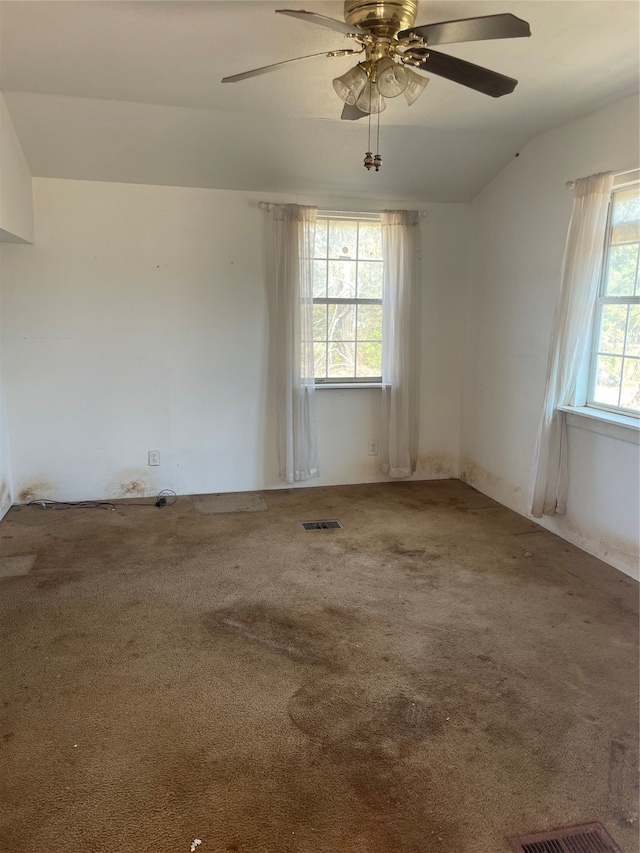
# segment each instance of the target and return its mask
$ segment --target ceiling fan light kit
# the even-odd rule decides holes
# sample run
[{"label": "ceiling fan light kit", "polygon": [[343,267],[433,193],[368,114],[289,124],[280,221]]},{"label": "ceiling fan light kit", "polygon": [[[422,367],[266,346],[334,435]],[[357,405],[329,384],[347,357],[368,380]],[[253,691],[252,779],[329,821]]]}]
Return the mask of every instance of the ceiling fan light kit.
[{"label": "ceiling fan light kit", "polygon": [[374,115],[383,112],[386,108],[386,103],[379,90],[376,82],[369,81],[360,94],[356,102],[356,107],[362,112],[367,115]]},{"label": "ceiling fan light kit", "polygon": [[384,57],[378,61],[377,73],[378,87],[381,95],[387,98],[393,98],[398,96],[403,93],[407,86],[408,80],[407,74],[405,68],[397,63],[389,57]]},{"label": "ceiling fan light kit", "polygon": [[[333,88],[345,104],[341,118],[345,120],[357,120],[365,116],[378,115],[386,108],[385,98],[394,98],[402,94],[410,107],[428,85],[429,78],[415,72],[415,67],[495,98],[511,93],[517,84],[517,80],[434,50],[435,45],[494,39],[528,37],[531,33],[527,22],[507,13],[414,26],[418,9],[417,0],[344,0],[344,22],[303,10],[276,10],[281,14],[331,29],[359,43],[359,50],[341,49],[285,61],[224,78],[222,82],[234,82],[275,70],[293,62],[321,55],[331,58],[365,53],[365,59],[333,81]],[[366,154],[364,165],[369,170],[379,171],[382,161],[380,155]]]},{"label": "ceiling fan light kit", "polygon": [[402,93],[408,105],[412,105],[426,87],[430,78],[418,74],[409,68],[405,66],[404,71],[407,77],[407,86]]},{"label": "ceiling fan light kit", "polygon": [[341,76],[336,78],[332,81],[333,87],[340,98],[348,105],[355,105],[368,80],[368,76],[366,71],[360,63]]}]

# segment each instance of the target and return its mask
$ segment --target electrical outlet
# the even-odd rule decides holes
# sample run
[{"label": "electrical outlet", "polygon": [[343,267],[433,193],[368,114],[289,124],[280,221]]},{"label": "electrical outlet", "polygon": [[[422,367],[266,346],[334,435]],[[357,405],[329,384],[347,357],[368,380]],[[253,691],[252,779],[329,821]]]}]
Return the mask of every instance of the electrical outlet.
[{"label": "electrical outlet", "polygon": [[377,456],[379,452],[379,439],[371,439],[368,443],[368,455],[373,456]]},{"label": "electrical outlet", "polygon": [[160,455],[159,451],[155,450],[149,450],[148,453],[148,466],[160,466]]}]

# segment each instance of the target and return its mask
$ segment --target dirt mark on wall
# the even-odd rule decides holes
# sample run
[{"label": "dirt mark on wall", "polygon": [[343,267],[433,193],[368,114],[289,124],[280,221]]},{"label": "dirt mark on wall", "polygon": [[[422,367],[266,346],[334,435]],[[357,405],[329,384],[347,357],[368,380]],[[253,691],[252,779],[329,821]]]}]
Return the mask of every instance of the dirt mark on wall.
[{"label": "dirt mark on wall", "polygon": [[0,514],[4,513],[10,506],[12,501],[11,493],[7,484],[3,481],[0,485]]},{"label": "dirt mark on wall", "polygon": [[38,499],[50,499],[54,491],[54,486],[49,482],[45,480],[35,481],[26,486],[19,491],[17,497],[19,503],[25,504]]},{"label": "dirt mark on wall", "polygon": [[623,571],[633,577],[638,578],[638,558],[637,545],[632,541],[598,528],[594,524],[587,528],[583,525],[579,525],[563,516],[554,517],[554,525],[548,528],[573,544]]},{"label": "dirt mark on wall", "polygon": [[416,474],[428,479],[443,479],[452,478],[457,476],[457,466],[456,461],[453,455],[449,453],[430,453],[418,456],[416,470]]},{"label": "dirt mark on wall", "polygon": [[107,498],[125,498],[149,496],[157,494],[157,485],[154,477],[145,468],[131,467],[123,470],[110,480],[105,490],[105,494]]},{"label": "dirt mark on wall", "polygon": [[513,508],[521,504],[521,498],[522,488],[513,484],[485,469],[476,463],[471,458],[464,456],[461,461],[460,477],[462,481],[495,499]]}]

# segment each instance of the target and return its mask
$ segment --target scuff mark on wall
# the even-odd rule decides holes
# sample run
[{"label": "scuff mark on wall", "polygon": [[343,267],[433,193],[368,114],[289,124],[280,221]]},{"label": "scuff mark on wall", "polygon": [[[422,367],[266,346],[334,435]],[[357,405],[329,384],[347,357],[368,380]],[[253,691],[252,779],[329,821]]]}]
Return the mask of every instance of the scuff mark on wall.
[{"label": "scuff mark on wall", "polygon": [[124,469],[109,482],[105,490],[105,496],[108,498],[127,498],[149,496],[153,496],[158,492],[156,477],[143,468],[133,467]]},{"label": "scuff mark on wall", "polygon": [[461,461],[461,465],[459,478],[468,485],[521,514],[525,514],[524,497],[522,493],[522,488],[511,483],[487,470],[478,464],[468,456],[464,456]]},{"label": "scuff mark on wall", "polygon": [[12,498],[10,490],[7,484],[3,481],[0,486],[0,517],[2,517],[10,507],[12,502]]},{"label": "scuff mark on wall", "polygon": [[600,529],[593,525],[586,529],[576,524],[565,516],[543,516],[543,519],[535,519],[536,523],[567,540],[572,544],[613,566],[636,580],[640,580],[640,559],[636,543]]},{"label": "scuff mark on wall", "polygon": [[460,479],[479,491],[559,536],[588,553],[608,563],[631,577],[639,579],[640,575],[639,555],[635,543],[591,525],[587,527],[580,526],[566,516],[545,516],[541,519],[534,519],[528,511],[525,494],[522,489],[489,472],[466,455],[461,461]]},{"label": "scuff mark on wall", "polygon": [[465,483],[481,490],[480,485],[482,483],[489,487],[496,489],[503,483],[503,478],[497,476],[478,465],[468,457],[464,456],[461,461],[460,479]]},{"label": "scuff mark on wall", "polygon": [[443,479],[456,478],[458,475],[458,468],[456,459],[451,453],[435,453],[424,454],[418,457],[415,475],[425,479]]},{"label": "scuff mark on wall", "polygon": [[18,503],[25,504],[38,499],[51,499],[56,488],[49,482],[45,480],[40,480],[31,483],[20,490],[17,495]]}]

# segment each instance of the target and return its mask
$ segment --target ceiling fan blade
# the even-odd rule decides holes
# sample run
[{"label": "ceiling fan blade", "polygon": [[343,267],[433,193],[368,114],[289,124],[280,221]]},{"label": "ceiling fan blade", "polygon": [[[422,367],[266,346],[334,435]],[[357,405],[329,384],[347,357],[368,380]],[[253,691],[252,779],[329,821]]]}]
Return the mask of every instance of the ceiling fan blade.
[{"label": "ceiling fan blade", "polygon": [[398,38],[404,38],[412,34],[418,35],[426,41],[427,46],[483,40],[526,37],[531,35],[529,24],[525,21],[509,13],[505,13],[429,24],[405,30],[398,34]]},{"label": "ceiling fan blade", "polygon": [[226,77],[221,82],[225,83],[232,82],[236,82],[276,70],[291,63],[301,61],[307,59],[321,56],[328,57],[345,56],[360,53],[359,51],[348,49],[334,51],[317,53],[287,60]]},{"label": "ceiling fan blade", "polygon": [[437,52],[430,49],[417,49],[410,51],[410,55],[418,58],[422,53],[424,57],[419,67],[428,72],[468,87],[495,98],[511,93],[519,82],[514,79],[458,58]]},{"label": "ceiling fan blade", "polygon": [[301,10],[285,10],[276,10],[276,14],[281,14],[293,17],[331,29],[346,35],[351,34],[357,34],[366,35],[365,31],[356,25],[350,25],[338,20],[312,12]]},{"label": "ceiling fan blade", "polygon": [[343,120],[347,120],[352,121],[360,119],[367,116],[369,114],[360,110],[357,106],[345,104],[340,117],[342,121]]}]

